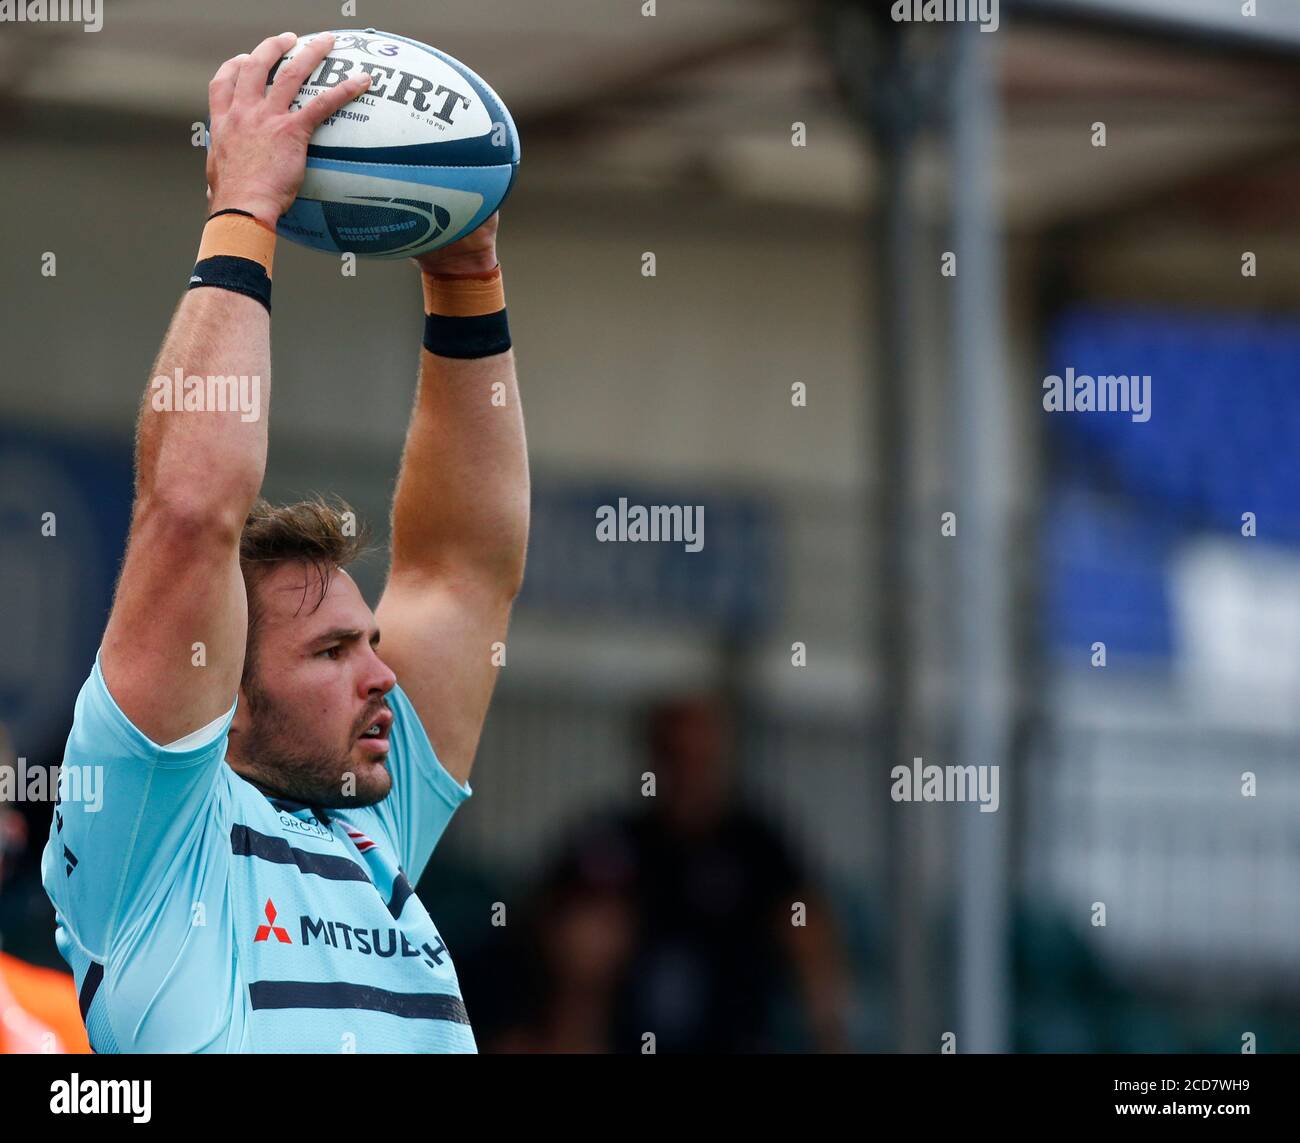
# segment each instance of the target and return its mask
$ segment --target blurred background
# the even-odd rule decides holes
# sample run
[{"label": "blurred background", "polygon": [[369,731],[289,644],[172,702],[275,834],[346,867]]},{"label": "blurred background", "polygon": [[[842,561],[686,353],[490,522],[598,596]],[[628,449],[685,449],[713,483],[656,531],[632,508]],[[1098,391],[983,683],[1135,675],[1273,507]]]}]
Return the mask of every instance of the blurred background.
[{"label": "blurred background", "polygon": [[[785,0],[363,0],[358,15],[282,0],[187,7],[156,0],[108,0],[102,26],[9,24],[0,29],[0,219],[5,220],[0,421],[0,724],[27,767],[57,764],[105,620],[128,519],[135,406],[189,270],[205,210],[201,134],[208,78],[222,60],[279,31],[372,25],[434,43],[482,73],[511,107],[524,141],[520,177],[504,211],[500,244],[535,478],[529,571],[472,784],[419,889],[453,954],[482,1049],[638,1052],[650,1030],[660,1051],[1226,1051],[1300,1048],[1300,149],[1300,2],[1271,0],[1248,17],[1237,0],[1002,0],[996,28],[891,20],[892,3]],[[422,310],[413,268],[363,261],[352,279],[327,257],[282,243],[276,265],[275,390],[267,496],[338,492],[382,535],[417,366]],[[0,938],[9,967],[61,967],[37,866],[52,807],[17,799],[1,815]],[[705,548],[596,542],[596,506],[634,503],[705,505]],[[926,764],[999,766],[1000,808],[891,800],[892,767]],[[1150,415],[1045,411],[1044,379],[1064,372],[1149,376]],[[373,604],[385,570],[376,557],[357,576]]]}]

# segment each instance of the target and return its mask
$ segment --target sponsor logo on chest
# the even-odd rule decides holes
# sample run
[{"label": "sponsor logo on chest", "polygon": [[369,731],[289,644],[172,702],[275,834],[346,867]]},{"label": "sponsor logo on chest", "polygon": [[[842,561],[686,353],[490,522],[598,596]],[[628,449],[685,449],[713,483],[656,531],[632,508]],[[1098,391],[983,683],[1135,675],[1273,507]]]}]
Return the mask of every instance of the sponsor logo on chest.
[{"label": "sponsor logo on chest", "polygon": [[286,811],[280,810],[277,815],[280,828],[283,832],[297,836],[305,836],[333,843],[335,839],[331,831],[315,817],[300,818]]},{"label": "sponsor logo on chest", "polygon": [[435,936],[436,945],[425,940],[418,948],[411,944],[406,934],[397,927],[367,927],[354,925],[345,921],[301,914],[298,919],[299,936],[296,942],[286,927],[276,924],[277,914],[273,901],[268,900],[264,910],[266,921],[258,925],[254,937],[254,943],[268,942],[306,947],[314,943],[359,955],[384,959],[396,957],[420,957],[429,968],[443,967],[448,951],[441,937]]}]

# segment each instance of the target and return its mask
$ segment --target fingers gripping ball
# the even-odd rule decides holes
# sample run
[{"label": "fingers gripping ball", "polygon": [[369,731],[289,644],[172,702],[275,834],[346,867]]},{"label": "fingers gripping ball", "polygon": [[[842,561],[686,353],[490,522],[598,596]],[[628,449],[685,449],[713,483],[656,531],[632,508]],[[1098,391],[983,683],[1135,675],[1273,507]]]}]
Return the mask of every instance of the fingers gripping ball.
[{"label": "fingers gripping ball", "polygon": [[[331,253],[351,252],[364,257],[404,259],[438,249],[472,232],[502,205],[514,182],[520,161],[519,139],[510,113],[498,96],[475,72],[445,53],[413,39],[370,30],[337,30],[331,52],[308,74],[292,106],[301,107],[326,90],[362,72],[371,74],[370,89],[338,110],[317,128],[309,142],[305,177],[296,200],[279,221],[278,234],[295,242]],[[268,77],[269,85],[312,37],[306,35],[288,52]]]}]

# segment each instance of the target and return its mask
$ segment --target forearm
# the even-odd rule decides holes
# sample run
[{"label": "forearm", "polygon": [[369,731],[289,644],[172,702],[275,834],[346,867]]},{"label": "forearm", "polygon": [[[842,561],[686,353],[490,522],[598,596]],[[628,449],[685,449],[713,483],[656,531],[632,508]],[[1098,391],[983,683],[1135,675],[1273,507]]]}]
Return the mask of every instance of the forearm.
[{"label": "forearm", "polygon": [[265,469],[270,382],[269,313],[257,300],[223,289],[203,288],[188,291],[175,312],[146,387],[138,425],[136,457],[136,495],[139,508],[150,504],[177,505],[188,511],[208,509],[242,519],[259,491]]},{"label": "forearm", "polygon": [[[227,289],[206,286],[188,290],[173,316],[144,395],[137,432],[136,500],[126,558],[102,647],[102,669],[114,698],[140,731],[160,744],[176,739],[226,711],[239,682],[244,657],[247,614],[238,558],[239,533],[261,482],[266,456],[266,402],[269,391],[269,315],[262,303]],[[196,644],[204,648],[202,671],[189,670]]]},{"label": "forearm", "polygon": [[[140,416],[137,447],[137,506],[178,505],[186,522],[216,516],[241,523],[260,488],[265,469],[270,383],[270,284],[277,220],[293,201],[303,177],[308,141],[313,129],[370,84],[369,76],[346,80],[296,110],[294,101],[304,81],[334,43],[330,32],[310,38],[287,63],[281,57],[298,42],[291,32],[265,39],[255,50],[226,60],[209,83],[211,138],[206,171],[213,214],[205,228],[190,289],[177,309],[155,364]],[[267,81],[278,60],[273,83]]]},{"label": "forearm", "polygon": [[529,516],[529,481],[523,420],[495,245],[496,219],[464,244],[422,262],[427,327],[420,359],[420,379],[394,502],[392,575],[476,585],[513,598],[522,580]]},{"label": "forearm", "polygon": [[419,388],[407,436],[393,509],[392,574],[453,578],[472,576],[514,594],[522,577],[529,513],[529,480],[524,430],[513,351],[470,360],[439,357],[422,348]]}]

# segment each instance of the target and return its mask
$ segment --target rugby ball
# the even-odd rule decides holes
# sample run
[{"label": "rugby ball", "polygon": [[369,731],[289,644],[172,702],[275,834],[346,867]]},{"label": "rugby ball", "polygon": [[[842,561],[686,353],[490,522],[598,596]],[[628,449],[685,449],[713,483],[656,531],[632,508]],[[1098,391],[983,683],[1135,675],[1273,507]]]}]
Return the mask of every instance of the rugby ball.
[{"label": "rugby ball", "polygon": [[[508,108],[482,78],[452,56],[415,40],[370,29],[334,31],[335,45],[303,85],[292,106],[299,108],[324,90],[364,71],[372,76],[370,89],[346,105],[314,131],[308,147],[305,177],[297,198],[278,223],[278,233],[289,240],[330,253],[352,252],[361,257],[392,259],[416,256],[449,244],[472,232],[502,204],[514,183],[520,159],[519,139]],[[283,58],[277,68],[314,37],[305,35]]]}]

